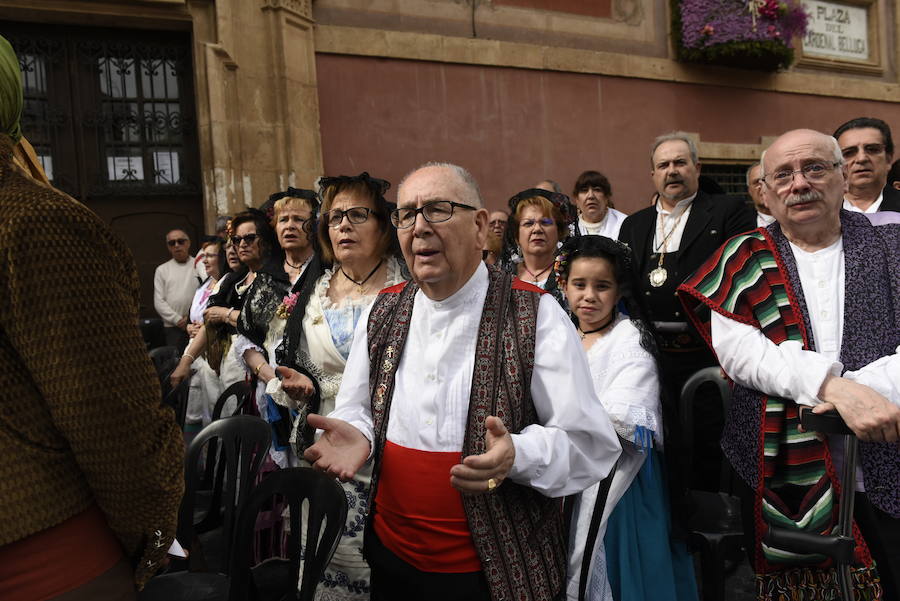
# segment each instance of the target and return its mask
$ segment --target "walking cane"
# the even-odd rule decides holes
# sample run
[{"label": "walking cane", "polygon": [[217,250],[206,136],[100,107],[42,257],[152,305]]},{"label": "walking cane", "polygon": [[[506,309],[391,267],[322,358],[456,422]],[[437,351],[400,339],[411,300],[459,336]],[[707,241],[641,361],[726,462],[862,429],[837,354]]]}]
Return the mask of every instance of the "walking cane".
[{"label": "walking cane", "polygon": [[851,567],[856,545],[852,529],[855,495],[857,453],[858,441],[855,435],[836,411],[816,415],[805,407],[800,410],[800,420],[804,430],[833,435],[843,435],[844,451],[844,461],[841,477],[841,492],[839,500],[839,513],[837,526],[831,535],[820,535],[796,531],[770,526],[763,540],[766,545],[794,553],[807,554],[813,553],[825,555],[833,559],[841,592],[841,598],[845,601],[854,601]]}]

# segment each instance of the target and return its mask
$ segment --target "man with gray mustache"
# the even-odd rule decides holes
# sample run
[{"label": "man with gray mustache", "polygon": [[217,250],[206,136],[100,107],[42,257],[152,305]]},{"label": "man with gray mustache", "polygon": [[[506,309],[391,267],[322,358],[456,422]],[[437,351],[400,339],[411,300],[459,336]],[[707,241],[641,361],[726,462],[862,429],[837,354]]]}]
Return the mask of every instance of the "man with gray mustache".
[{"label": "man with gray mustache", "polygon": [[762,542],[770,526],[815,534],[832,532],[839,510],[837,475],[845,459],[839,437],[820,438],[799,428],[799,411],[806,405],[816,414],[836,410],[860,441],[853,514],[856,549],[851,567],[857,599],[900,600],[900,301],[900,224],[875,225],[874,217],[842,209],[847,168],[836,138],[810,130],[794,130],[780,136],[763,155],[763,194],[776,223],[732,239],[678,289],[687,310],[734,382],[731,412],[721,441],[724,453],[745,485],[745,523],[755,525],[747,532],[762,599],[791,598],[797,582],[809,583],[808,598],[832,598],[837,586],[833,565],[820,556],[799,554]]},{"label": "man with gray mustache", "polygon": [[[650,151],[652,180],[657,191],[657,203],[624,219],[618,238],[630,246],[634,254],[635,297],[643,301],[645,313],[653,323],[660,352],[659,361],[662,387],[666,392],[663,398],[663,410],[669,424],[677,424],[678,401],[684,382],[699,369],[717,365],[716,359],[691,325],[675,295],[676,287],[731,237],[753,229],[756,225],[755,211],[738,198],[710,195],[699,190],[700,163],[695,143],[686,132],[672,132],[655,138]],[[668,435],[666,457],[673,461],[686,456],[685,449],[693,445],[693,465],[670,465],[669,476],[682,481],[689,475],[691,488],[717,490],[722,456],[717,444],[724,416],[712,409],[720,405],[717,392],[702,388],[696,399],[695,440],[682,440],[677,429]]]}]

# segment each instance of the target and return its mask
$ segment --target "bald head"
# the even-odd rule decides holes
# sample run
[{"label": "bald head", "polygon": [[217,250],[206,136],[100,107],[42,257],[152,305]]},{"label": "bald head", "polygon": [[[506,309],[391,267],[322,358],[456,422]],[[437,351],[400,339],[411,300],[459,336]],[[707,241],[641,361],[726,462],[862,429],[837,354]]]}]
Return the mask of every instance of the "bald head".
[{"label": "bald head", "polygon": [[401,181],[398,187],[398,198],[402,195],[402,190],[412,176],[425,175],[438,178],[448,189],[453,191],[459,202],[478,208],[482,208],[483,204],[479,187],[472,174],[462,167],[451,163],[441,162],[428,162],[408,173]]},{"label": "bald head", "polygon": [[[461,167],[444,163],[431,163],[418,168],[405,177],[398,188],[397,204],[399,210],[418,209],[412,224],[398,229],[398,240],[410,271],[425,295],[434,300],[442,300],[452,295],[466,283],[481,262],[487,234],[488,212],[483,208],[477,186],[469,173]],[[428,218],[421,210],[427,207],[441,207],[441,213]]]},{"label": "bald head", "polygon": [[839,211],[843,201],[844,179],[840,149],[832,136],[808,129],[791,130],[777,138],[763,154],[763,198],[766,205],[790,240],[809,243],[808,249],[814,250],[823,239],[833,241],[835,233],[840,231]]},{"label": "bald head", "polygon": [[766,158],[775,154],[781,158],[781,153],[786,152],[787,156],[806,153],[813,150],[818,150],[822,154],[821,158],[836,162],[843,163],[840,147],[834,137],[811,129],[795,129],[787,132],[778,137],[762,154],[761,161],[763,168],[762,176],[772,173],[775,168]]}]

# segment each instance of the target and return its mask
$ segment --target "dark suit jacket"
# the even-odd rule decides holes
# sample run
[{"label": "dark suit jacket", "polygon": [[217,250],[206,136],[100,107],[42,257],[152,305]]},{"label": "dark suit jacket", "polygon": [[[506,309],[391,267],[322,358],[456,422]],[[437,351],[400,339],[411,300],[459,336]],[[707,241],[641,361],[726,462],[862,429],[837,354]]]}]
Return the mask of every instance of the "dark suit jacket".
[{"label": "dark suit jacket", "polygon": [[[677,272],[682,282],[698,268],[729,238],[756,228],[756,217],[752,206],[741,200],[726,196],[713,196],[700,191],[695,198],[685,226],[677,258]],[[643,298],[646,291],[653,291],[644,275],[647,271],[656,227],[657,210],[655,206],[650,206],[631,215],[624,220],[620,231],[619,240],[628,244],[632,249],[634,256],[633,268],[637,282],[636,297]],[[680,305],[673,293],[671,306],[680,312]],[[649,314],[650,320],[659,319]]]},{"label": "dark suit jacket", "polygon": [[889,184],[883,189],[883,199],[879,211],[891,211],[900,212],[900,190],[897,190]]}]

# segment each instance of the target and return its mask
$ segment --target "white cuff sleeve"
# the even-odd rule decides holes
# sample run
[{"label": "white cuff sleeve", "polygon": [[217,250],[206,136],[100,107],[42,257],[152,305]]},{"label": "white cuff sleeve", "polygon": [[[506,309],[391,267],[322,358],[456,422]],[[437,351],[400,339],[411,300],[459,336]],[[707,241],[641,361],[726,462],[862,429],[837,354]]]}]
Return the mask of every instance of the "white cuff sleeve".
[{"label": "white cuff sleeve", "polygon": [[799,341],[786,341],[778,345],[769,340],[755,327],[735,321],[716,312],[711,312],[711,334],[713,347],[723,369],[734,381],[743,386],[760,391],[768,395],[793,399],[796,403],[811,406],[819,404],[818,393],[825,378],[828,374],[839,376],[843,368],[842,364],[813,351],[804,350]]}]

